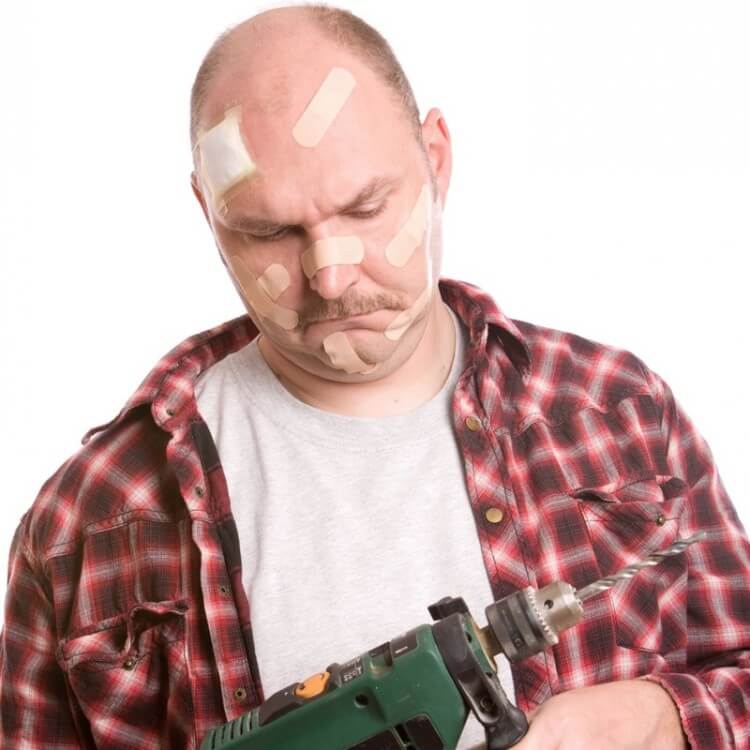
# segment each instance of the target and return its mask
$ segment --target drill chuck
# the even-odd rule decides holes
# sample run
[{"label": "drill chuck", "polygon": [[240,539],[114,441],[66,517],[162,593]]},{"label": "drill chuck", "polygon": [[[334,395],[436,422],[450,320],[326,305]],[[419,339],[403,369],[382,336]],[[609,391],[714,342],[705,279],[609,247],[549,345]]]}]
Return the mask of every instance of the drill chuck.
[{"label": "drill chuck", "polygon": [[481,631],[483,647],[493,656],[502,651],[510,661],[519,661],[537,653],[558,642],[558,633],[578,623],[583,617],[583,601],[610,588],[621,581],[631,578],[644,568],[657,565],[665,558],[682,553],[688,546],[705,538],[705,532],[698,532],[689,537],[679,539],[667,548],[653,553],[646,558],[630,565],[614,574],[600,579],[577,591],[568,583],[559,581],[551,583],[537,591],[529,587],[511,594],[489,605],[485,610],[488,626]]},{"label": "drill chuck", "polygon": [[527,587],[493,603],[485,609],[489,629],[494,638],[488,638],[493,653],[503,652],[510,661],[520,661],[558,642],[558,633],[578,623],[583,615],[583,607],[573,587],[569,583],[557,581],[537,590]]}]

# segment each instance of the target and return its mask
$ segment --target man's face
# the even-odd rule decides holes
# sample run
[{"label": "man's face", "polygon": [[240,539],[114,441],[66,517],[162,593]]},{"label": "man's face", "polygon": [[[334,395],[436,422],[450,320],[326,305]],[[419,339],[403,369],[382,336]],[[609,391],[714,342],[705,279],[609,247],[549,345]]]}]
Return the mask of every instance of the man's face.
[{"label": "man's face", "polygon": [[[220,121],[229,107],[239,107],[239,126],[242,139],[256,166],[254,173],[228,192],[221,207],[208,200],[204,207],[224,262],[252,320],[274,348],[287,359],[310,372],[330,380],[351,381],[377,379],[393,371],[411,354],[423,333],[440,268],[440,200],[426,155],[404,114],[387,88],[363,65],[347,57],[332,64],[350,70],[357,83],[315,147],[301,146],[292,135],[296,122],[330,70],[326,64],[312,65],[295,82],[257,73],[253,99],[244,97],[236,85],[214,101],[210,117],[203,116],[208,128]],[[420,206],[425,216],[423,234],[411,253],[397,260],[386,250],[406,224],[420,224]],[[356,373],[346,371],[329,344],[340,331],[364,366]],[[344,262],[302,262],[316,242],[318,247],[359,248],[361,255],[347,261],[334,249],[334,258]],[[248,287],[264,279],[275,279],[275,314],[268,314]],[[284,105],[277,108],[269,94],[257,96],[257,89],[283,91]]]}]

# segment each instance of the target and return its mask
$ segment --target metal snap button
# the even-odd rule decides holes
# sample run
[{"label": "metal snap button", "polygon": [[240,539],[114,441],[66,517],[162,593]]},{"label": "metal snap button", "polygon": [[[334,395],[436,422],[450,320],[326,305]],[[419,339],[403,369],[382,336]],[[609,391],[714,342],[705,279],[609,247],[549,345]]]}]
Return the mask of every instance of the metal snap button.
[{"label": "metal snap button", "polygon": [[495,507],[493,507],[486,510],[485,515],[486,520],[491,523],[496,524],[500,522],[504,517],[504,513],[502,509]]}]

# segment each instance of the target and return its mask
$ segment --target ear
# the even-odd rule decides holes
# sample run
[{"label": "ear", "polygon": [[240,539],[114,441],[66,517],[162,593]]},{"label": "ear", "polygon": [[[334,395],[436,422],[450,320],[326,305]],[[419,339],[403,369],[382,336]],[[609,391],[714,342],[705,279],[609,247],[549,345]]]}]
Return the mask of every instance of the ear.
[{"label": "ear", "polygon": [[428,113],[422,125],[422,137],[424,146],[429,164],[438,186],[438,191],[444,207],[450,182],[452,167],[452,157],[451,138],[445,118],[439,109],[433,107]]},{"label": "ear", "polygon": [[211,225],[206,200],[202,192],[199,179],[196,172],[194,170],[191,174],[191,188],[202,209],[204,216],[210,227]]}]

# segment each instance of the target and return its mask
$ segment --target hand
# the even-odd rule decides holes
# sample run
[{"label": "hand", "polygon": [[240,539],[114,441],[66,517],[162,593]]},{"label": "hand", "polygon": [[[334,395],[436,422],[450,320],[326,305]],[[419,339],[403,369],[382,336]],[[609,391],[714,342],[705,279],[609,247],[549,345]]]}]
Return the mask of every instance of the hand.
[{"label": "hand", "polygon": [[530,725],[528,733],[521,742],[514,746],[514,750],[687,750],[688,744],[682,729],[677,708],[668,693],[656,683],[641,679],[607,683],[573,690],[555,695],[532,712],[529,716]]}]

